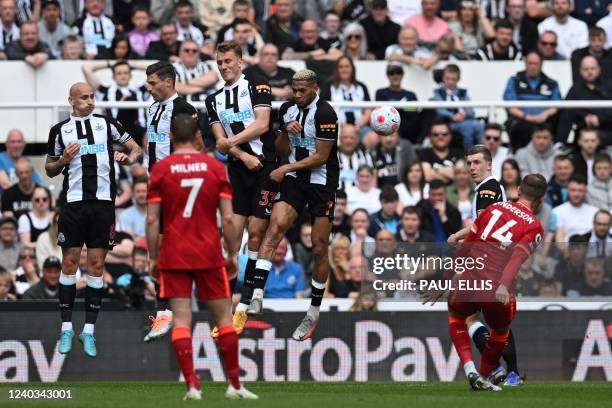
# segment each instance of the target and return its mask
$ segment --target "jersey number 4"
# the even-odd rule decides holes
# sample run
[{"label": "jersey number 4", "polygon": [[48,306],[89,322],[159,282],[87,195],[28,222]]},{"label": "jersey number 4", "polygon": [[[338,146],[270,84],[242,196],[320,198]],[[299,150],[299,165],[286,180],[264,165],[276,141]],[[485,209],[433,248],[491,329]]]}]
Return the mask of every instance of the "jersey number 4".
[{"label": "jersey number 4", "polygon": [[183,218],[190,218],[192,215],[193,208],[197,196],[204,181],[204,178],[195,178],[191,179],[181,179],[181,187],[191,188],[185,207],[183,213]]},{"label": "jersey number 4", "polygon": [[502,212],[496,209],[492,210],[492,215],[483,232],[481,235],[481,239],[485,242],[489,235],[501,243],[503,247],[504,247],[512,243],[512,238],[513,234],[510,230],[513,226],[517,224],[517,220],[510,220],[500,227],[496,229],[491,233],[495,225],[501,217]]}]

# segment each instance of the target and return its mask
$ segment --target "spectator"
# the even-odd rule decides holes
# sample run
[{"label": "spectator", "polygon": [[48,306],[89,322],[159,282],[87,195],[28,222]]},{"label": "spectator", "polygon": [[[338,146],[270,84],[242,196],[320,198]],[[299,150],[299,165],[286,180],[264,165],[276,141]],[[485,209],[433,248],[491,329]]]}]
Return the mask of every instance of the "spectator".
[{"label": "spectator", "polygon": [[561,286],[561,291],[565,297],[568,291],[576,287],[582,279],[586,255],[588,247],[588,241],[584,236],[578,235],[569,236],[566,253],[563,260],[562,260],[556,264],[553,277],[555,281],[559,282]]},{"label": "spectator", "polygon": [[583,235],[590,231],[590,223],[586,220],[592,220],[598,209],[591,205],[586,203],[587,184],[586,179],[578,175],[573,175],[570,179],[568,185],[568,201],[552,210],[557,219],[557,230],[555,240],[558,243],[567,242],[567,238],[573,235]]},{"label": "spectator", "polygon": [[429,136],[432,147],[419,150],[417,154],[423,165],[423,169],[426,181],[440,180],[447,185],[452,182],[454,175],[453,169],[454,165],[459,159],[463,157],[463,152],[459,149],[449,147],[451,146],[452,134],[448,122],[443,118],[436,118],[433,122],[430,129]]},{"label": "spectator", "polygon": [[327,11],[333,8],[335,0],[311,0],[309,1],[302,1],[296,2],[295,6],[295,10],[296,14],[306,19],[310,19],[316,21],[319,26],[323,23],[323,17]]},{"label": "spectator", "polygon": [[514,26],[507,20],[501,20],[494,24],[494,38],[492,42],[484,46],[477,51],[476,59],[480,60],[499,61],[519,61],[522,57],[522,53],[513,42],[513,34]]},{"label": "spectator", "polygon": [[185,40],[180,44],[179,60],[173,63],[177,75],[176,79],[176,89],[178,93],[183,96],[189,101],[204,101],[207,95],[214,91],[214,88],[218,80],[218,76],[208,63],[201,61],[200,54],[200,50],[196,42],[192,40]]},{"label": "spectator", "polygon": [[61,45],[61,59],[66,60],[80,60],[84,59],[84,45],[82,40],[79,36],[75,35],[68,35],[63,41]]},{"label": "spectator", "polygon": [[589,244],[588,246],[587,257],[597,257],[606,259],[612,256],[612,234],[609,232],[612,227],[612,217],[609,211],[605,209],[600,209],[595,214],[593,221],[593,230],[583,235]]},{"label": "spectator", "polygon": [[304,273],[304,277],[306,281],[311,280],[313,275],[314,259],[313,255],[311,234],[312,230],[312,226],[309,222],[305,222],[300,225],[299,232],[299,239],[293,246],[293,260],[299,264],[302,268]]},{"label": "spectator", "polygon": [[176,23],[176,27],[178,34],[178,41],[193,40],[204,53],[211,54],[212,49],[211,47],[208,53],[203,47],[207,38],[206,32],[207,28],[198,23],[195,22],[195,16],[194,5],[188,0],[179,0],[174,7],[174,16]]},{"label": "spectator", "polygon": [[594,156],[593,165],[593,176],[588,186],[587,201],[592,205],[600,209],[612,211],[612,180],[611,178],[612,162],[609,154],[603,153],[598,153]]},{"label": "spectator", "polygon": [[481,11],[480,6],[473,1],[469,0],[459,2],[457,13],[457,20],[449,22],[449,28],[459,39],[461,46],[459,49],[471,59],[475,58],[479,49],[485,46],[485,41],[495,37],[495,32],[491,23]]},{"label": "spectator", "polygon": [[367,37],[365,29],[358,23],[350,23],[344,28],[343,33],[344,41],[341,49],[343,52],[354,60],[372,60],[376,58],[372,53],[367,50]]},{"label": "spectator", "polygon": [[132,263],[132,256],[135,245],[134,240],[131,235],[123,231],[117,231],[116,230],[114,240],[115,245],[112,251],[109,252],[105,260],[104,267],[111,277],[113,282],[122,275],[130,271]]},{"label": "spectator", "polygon": [[400,218],[396,210],[398,206],[399,198],[397,193],[392,185],[386,185],[381,188],[381,192],[379,196],[380,205],[381,209],[370,216],[370,226],[367,234],[371,236],[376,236],[379,231],[384,230],[390,231],[393,235],[397,234]]},{"label": "spectator", "polygon": [[421,3],[422,13],[411,17],[406,20],[404,24],[412,26],[416,29],[420,41],[432,48],[438,41],[441,38],[449,32],[449,28],[447,23],[436,15],[440,8],[440,0],[422,0]]},{"label": "spectator", "polygon": [[132,188],[133,194],[133,205],[122,211],[119,217],[119,224],[120,230],[129,233],[136,240],[141,237],[145,237],[145,228],[147,208],[147,179],[138,179],[134,181]]},{"label": "spectator", "polygon": [[131,21],[134,27],[128,34],[130,45],[133,52],[140,58],[144,58],[148,49],[150,44],[155,41],[159,41],[160,37],[158,33],[154,31],[150,31],[149,28],[151,21],[150,13],[148,8],[137,5],[133,9],[131,19]]},{"label": "spectator", "polygon": [[230,41],[234,39],[234,26],[237,19],[249,19],[250,9],[251,11],[249,0],[237,0],[232,3],[231,13],[233,20],[229,24],[225,25],[218,31],[216,39],[218,44],[222,42]]},{"label": "spectator", "polygon": [[553,145],[553,137],[550,129],[547,125],[543,124],[535,127],[531,134],[531,140],[527,146],[518,150],[515,157],[520,167],[521,174],[525,175],[538,173],[542,175],[548,180],[552,174],[554,158],[560,151]]},{"label": "spectator", "polygon": [[33,168],[29,159],[22,157],[15,162],[15,172],[18,178],[18,182],[3,193],[2,198],[2,213],[6,216],[13,216],[18,218],[32,209],[32,197],[34,190],[38,184],[33,181]]},{"label": "spectator", "polygon": [[605,274],[604,260],[600,258],[587,258],[584,263],[584,276],[582,281],[574,288],[567,293],[567,297],[599,296],[612,296],[612,283],[604,276]]},{"label": "spectator", "polygon": [[20,216],[18,220],[18,231],[21,243],[24,247],[35,248],[38,237],[44,232],[48,230],[53,217],[51,205],[51,193],[46,187],[38,186],[34,189],[32,197],[32,210]]},{"label": "spectator", "polygon": [[377,311],[377,297],[376,293],[370,285],[367,289],[360,290],[355,300],[354,304],[350,307],[349,311],[355,311],[359,312],[370,311]]},{"label": "spectator", "polygon": [[86,59],[92,59],[96,58],[101,59],[108,58],[110,54],[110,50],[115,33],[115,25],[112,19],[108,16],[104,14],[104,6],[105,0],[84,0],[85,11],[85,15],[77,20],[74,24],[78,29],[84,41]]},{"label": "spectator", "polygon": [[388,46],[385,51],[385,58],[390,62],[398,62],[408,65],[415,64],[426,70],[431,68],[429,58],[431,56],[431,52],[424,48],[418,47],[418,34],[415,28],[411,26],[404,26],[399,33],[397,39],[398,44],[393,44]]},{"label": "spectator", "polygon": [[275,44],[279,48],[279,52],[283,54],[286,48],[291,46],[299,41],[299,35],[301,23],[301,18],[294,13],[294,0],[276,0],[276,13],[268,18],[264,32],[264,37],[266,42]]},{"label": "spectator", "polygon": [[[320,93],[323,99],[333,102],[341,102],[346,101],[361,102],[370,100],[369,92],[366,85],[356,80],[356,72],[354,62],[350,57],[342,56],[337,60],[331,80],[331,83],[323,87]],[[339,113],[339,118],[342,124],[348,124],[355,125],[358,130],[362,141],[369,133],[373,133],[369,125],[370,115],[372,110],[368,108],[360,109],[350,109],[341,109]]]},{"label": "spectator", "polygon": [[380,135],[380,142],[376,147],[373,153],[374,166],[377,176],[377,185],[381,188],[386,185],[394,186],[400,181],[399,177],[403,174],[407,163],[417,160],[416,152],[413,145],[408,140],[400,140],[398,132],[387,135]]},{"label": "spectator", "polygon": [[351,273],[350,242],[348,238],[344,236],[337,236],[331,241],[329,252],[329,256],[330,270],[326,293],[327,297],[346,298],[356,294],[358,290],[353,284],[351,277]]},{"label": "spectator", "polygon": [[0,267],[12,272],[17,266],[21,249],[21,245],[18,240],[17,229],[18,224],[14,217],[4,217],[0,217]]},{"label": "spectator", "polygon": [[35,258],[36,260],[34,249],[25,247],[21,247],[19,254],[18,268],[13,272],[15,288],[17,295],[21,297],[27,290],[40,281],[40,277]]},{"label": "spectator", "polygon": [[[7,133],[6,140],[6,152],[0,152],[0,192],[7,189],[18,181],[15,166],[17,160],[22,157],[26,144],[24,136],[21,130],[17,129],[12,129]],[[34,180],[37,184],[41,184],[42,180],[38,172],[35,169],[33,173]]]},{"label": "spectator", "polygon": [[123,60],[136,59],[139,57],[134,53],[132,52],[130,43],[129,38],[126,33],[120,32],[115,35],[111,43],[110,54],[109,59],[118,60]]},{"label": "spectator", "polygon": [[570,16],[572,5],[571,0],[552,0],[551,3],[552,16],[545,19],[538,25],[538,30],[540,34],[546,31],[552,31],[557,34],[559,43],[558,48],[558,52],[566,58],[564,59],[569,59],[574,50],[588,46],[588,28],[585,22]]},{"label": "spectator", "polygon": [[518,192],[518,188],[521,182],[521,171],[518,162],[511,158],[505,160],[502,165],[502,173],[500,181],[501,185],[503,186],[506,193],[506,196],[509,201],[517,202],[519,196]]},{"label": "spectator", "polygon": [[[448,108],[440,108],[436,110],[438,116],[444,117],[450,119],[450,128],[453,132],[457,132],[461,135],[463,146],[466,151],[476,144],[482,144],[484,129],[484,123],[477,119],[476,120],[474,108],[460,108],[456,109]],[[470,99],[466,89],[457,87],[461,73],[459,67],[454,64],[449,64],[443,69],[442,78],[443,85],[439,88],[434,90],[432,100],[437,101],[469,101]]]},{"label": "spectator", "polygon": [[[205,0],[191,0],[199,9],[196,14],[197,15],[196,19],[204,24],[211,33],[217,33],[224,25],[229,24],[233,16],[232,12],[234,0],[219,0],[215,1]],[[254,16],[249,7],[248,14],[249,19],[252,21]],[[252,0],[249,0],[248,6],[252,1]]]},{"label": "spectator", "polygon": [[596,25],[604,30],[606,33],[607,40],[605,45],[607,49],[611,49],[612,47],[612,11],[611,9],[607,16],[604,17],[598,21]]},{"label": "spectator", "polygon": [[[3,55],[5,49],[8,44],[19,39],[20,31],[16,23],[16,7],[15,0],[0,0],[0,20],[2,27],[2,37],[0,41],[0,55]],[[6,58],[0,58],[1,60]]]},{"label": "spectator", "polygon": [[557,50],[558,41],[557,40],[557,34],[553,31],[548,30],[541,33],[538,40],[538,45],[537,50],[542,56],[544,60],[566,60],[567,58],[560,54]]},{"label": "spectator", "polygon": [[[557,140],[566,144],[572,127],[579,129],[590,129],[598,133],[602,140],[604,145],[608,145],[612,144],[612,112],[608,109],[596,109],[587,108],[583,109],[566,109],[561,112],[559,120]],[[581,81],[575,82],[570,89],[565,99],[568,100],[609,100],[612,96],[612,88],[609,84],[603,83],[601,69],[596,58],[590,55],[583,58],[580,65],[580,71]]]},{"label": "spectator", "polygon": [[430,233],[434,236],[434,242],[441,243],[446,243],[450,235],[458,231],[462,228],[462,222],[461,215],[457,209],[448,202],[446,192],[445,183],[440,180],[433,180],[430,184],[429,198],[421,200],[417,206],[422,215],[422,229]]},{"label": "spectator", "polygon": [[341,168],[340,177],[340,189],[346,189],[347,186],[354,185],[357,179],[357,170],[360,166],[365,165],[373,167],[373,161],[371,155],[363,149],[359,142],[359,137],[356,126],[351,125],[344,125],[340,133],[338,151],[339,149],[339,159]]},{"label": "spectator", "polygon": [[597,22],[599,20],[607,15],[610,8],[610,1],[582,0],[574,0],[572,10],[572,15],[579,20],[584,21],[589,26],[594,26]]},{"label": "spectator", "polygon": [[343,235],[348,238],[350,237],[351,227],[349,217],[346,212],[347,200],[346,194],[343,189],[336,192],[336,197],[334,211],[334,217],[332,223],[332,236]]},{"label": "spectator", "polygon": [[465,56],[457,48],[457,42],[456,37],[452,34],[447,34],[438,41],[430,57],[426,59],[424,64],[422,67],[425,69],[429,69],[437,64],[438,61],[457,61],[465,59]]},{"label": "spectator", "polygon": [[600,145],[600,142],[597,130],[593,129],[582,129],[578,134],[576,145],[570,153],[570,156],[574,165],[574,173],[580,175],[590,182],[594,176],[593,169],[594,157],[598,150]]},{"label": "spectator", "polygon": [[499,124],[489,122],[484,129],[484,144],[491,153],[492,159],[492,176],[499,181],[501,178],[502,163],[511,156],[511,154],[508,148],[502,145],[502,128]]},{"label": "spectator", "polygon": [[507,18],[513,27],[513,42],[525,56],[528,52],[535,50],[538,37],[537,24],[525,14],[525,0],[508,0],[507,5]]},{"label": "spectator", "polygon": [[402,26],[407,19],[413,16],[420,14],[422,11],[421,4],[421,0],[388,0],[388,14],[391,20],[397,24]]},{"label": "spectator", "polygon": [[20,29],[20,38],[10,43],[6,46],[5,51],[8,60],[22,60],[36,70],[46,63],[49,59],[53,59],[49,45],[39,40],[38,25],[33,22],[25,22]]},{"label": "spectator", "polygon": [[554,208],[568,201],[568,183],[571,176],[574,172],[574,166],[569,156],[565,155],[559,155],[554,158],[553,170],[553,174],[548,183],[548,186],[545,198],[545,202]]},{"label": "spectator", "polygon": [[51,256],[54,256],[62,260],[62,252],[61,248],[58,244],[58,237],[59,233],[58,228],[59,210],[54,212],[51,222],[47,231],[41,233],[36,241],[35,251],[38,270],[42,270],[44,260]]},{"label": "spectator", "polygon": [[534,256],[532,255],[525,260],[520,267],[516,279],[516,294],[520,297],[529,297],[538,296],[539,293],[544,282],[544,278],[534,267]]},{"label": "spectator", "polygon": [[14,289],[11,274],[5,268],[0,267],[0,302],[14,300],[18,300],[14,292]]},{"label": "spectator", "polygon": [[351,256],[357,256],[365,253],[368,256],[372,255],[374,251],[374,246],[375,240],[367,234],[370,226],[368,211],[362,208],[358,208],[351,213],[351,229],[350,233],[351,247]]},{"label": "spectator", "polygon": [[[606,33],[601,27],[592,27],[589,29],[588,46],[583,48],[578,49],[571,53],[571,57],[572,73],[573,83],[576,84],[581,80],[581,64],[585,56],[591,56],[597,59],[600,67],[604,66],[604,62],[610,63],[612,60],[612,52],[606,49]],[[606,75],[607,78],[612,77],[612,75]]]},{"label": "spectator", "polygon": [[447,187],[447,198],[449,203],[458,209],[461,215],[464,227],[470,225],[472,214],[472,200],[474,196],[474,190],[468,167],[463,159],[461,159],[455,163],[454,170],[454,177],[453,184]]},{"label": "spectator", "polygon": [[60,20],[60,4],[58,0],[43,0],[42,7],[42,14],[43,18],[38,23],[38,28],[40,40],[48,45],[54,58],[61,58],[61,50],[60,45],[66,37],[74,33],[73,29]]},{"label": "spectator", "polygon": [[345,190],[347,195],[347,209],[349,213],[353,213],[357,209],[365,209],[370,215],[382,209],[378,199],[381,191],[375,186],[376,180],[373,168],[367,165],[360,165],[357,171],[357,181],[355,186],[347,186]]},{"label": "spectator", "polygon": [[178,53],[179,53],[180,43],[178,40],[178,31],[175,24],[170,23],[164,23],[160,30],[160,40],[151,42],[145,55],[145,59],[175,62],[179,60]]},{"label": "spectator", "polygon": [[299,39],[294,43],[286,46],[282,54],[282,59],[295,60],[305,60],[307,59],[336,61],[343,53],[338,49],[332,49],[330,43],[320,38],[317,24],[312,20],[305,20],[300,24]]},{"label": "spectator", "polygon": [[59,295],[59,282],[61,267],[61,261],[55,257],[49,257],[44,261],[42,272],[42,279],[36,284],[31,287],[23,294],[22,298],[25,300],[37,300],[58,299]]},{"label": "spectator", "polygon": [[[541,69],[543,61],[541,55],[535,52],[531,52],[526,55],[525,62],[526,69],[517,73],[508,80],[503,96],[504,100],[542,101],[561,100],[558,83],[544,74]],[[554,108],[508,108],[509,118],[506,125],[510,138],[510,144],[515,152],[529,143],[527,137],[533,133],[533,129],[537,124],[552,123],[558,110]]]},{"label": "spectator", "polygon": [[386,0],[373,0],[370,12],[360,23],[367,34],[367,50],[373,54],[379,60],[384,59],[387,47],[393,45],[400,34],[401,27],[390,19]]},{"label": "spectator", "polygon": [[320,33],[320,38],[330,43],[331,48],[341,49],[344,39],[343,35],[341,31],[341,24],[340,17],[336,11],[330,9],[325,12],[323,20],[323,29]]},{"label": "spectator", "polygon": [[246,19],[238,18],[234,20],[233,38],[240,46],[242,50],[242,58],[243,62],[246,66],[255,65],[258,63],[259,53],[264,44],[261,37],[254,28],[251,22]]},{"label": "spectator", "polygon": [[295,72],[292,68],[278,66],[279,55],[278,48],[275,44],[267,44],[263,46],[259,55],[259,61],[257,65],[252,65],[244,70],[245,76],[251,81],[266,80],[271,87],[273,99],[277,101],[284,101],[289,99],[292,95],[292,90],[291,86],[292,78]]},{"label": "spectator", "polygon": [[[72,1],[61,0],[61,6],[62,20],[69,26],[74,26],[77,20],[85,14],[86,10],[84,1],[78,1],[70,0]],[[103,13],[108,16],[114,16],[113,1],[105,1],[103,8]]]},{"label": "spectator", "polygon": [[423,199],[428,199],[429,185],[425,180],[424,174],[421,162],[418,160],[407,162],[403,173],[402,182],[397,184],[395,188],[398,194],[399,199],[397,212],[401,213],[406,206],[413,206]]},{"label": "spectator", "polygon": [[304,289],[304,278],[302,266],[293,261],[286,261],[285,257],[287,253],[288,243],[286,238],[283,238],[279,244],[272,260],[272,268],[269,273],[265,286],[266,297],[270,299],[289,298],[302,298]]},{"label": "spectator", "polygon": [[421,229],[421,219],[417,207],[411,205],[405,207],[402,211],[400,224],[396,237],[397,242],[412,243],[410,244],[419,243],[430,243],[434,242],[434,238],[432,234]]}]

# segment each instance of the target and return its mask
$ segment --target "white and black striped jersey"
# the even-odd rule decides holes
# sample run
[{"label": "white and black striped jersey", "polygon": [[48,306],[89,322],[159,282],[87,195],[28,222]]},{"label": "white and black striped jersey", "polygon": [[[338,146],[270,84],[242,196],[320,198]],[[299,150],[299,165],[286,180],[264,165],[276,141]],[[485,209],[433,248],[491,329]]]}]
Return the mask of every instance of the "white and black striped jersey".
[{"label": "white and black striped jersey", "polygon": [[87,13],[86,15],[75,22],[75,26],[79,28],[79,34],[83,37],[86,54],[99,55],[106,58],[111,47],[112,41],[115,35],[115,25],[113,21],[110,17],[103,15],[95,17]]},{"label": "white and black striped jersey", "polygon": [[31,20],[34,6],[34,0],[17,0],[16,5],[16,14],[17,20],[20,25],[30,20]]},{"label": "white and black striped jersey", "polygon": [[0,50],[4,50],[6,46],[7,45],[11,42],[19,39],[20,35],[20,30],[18,26],[14,23],[13,23],[11,28],[9,32],[4,30],[4,26],[2,26],[2,37],[0,43]]},{"label": "white and black striped jersey", "polygon": [[291,149],[289,162],[294,163],[313,155],[316,151],[316,139],[333,142],[333,147],[325,164],[313,169],[287,173],[288,176],[295,177],[300,181],[304,181],[314,185],[322,185],[333,191],[337,190],[339,178],[339,164],[337,147],[338,133],[338,116],[330,104],[318,96],[306,107],[302,109],[293,102],[286,102],[281,107],[279,113],[281,120],[281,128],[285,128],[288,123],[298,121],[302,127],[302,133],[288,133]]},{"label": "white and black striped jersey", "polygon": [[[208,73],[213,70],[208,63],[201,61],[198,62],[194,68],[188,68],[180,61],[173,63],[177,76],[177,82],[186,83],[198,77]],[[186,96],[188,101],[204,101],[206,97],[214,91],[214,87],[210,87],[202,92],[190,94]]]},{"label": "white and black striped jersey", "polygon": [[59,158],[67,147],[75,142],[81,145],[80,150],[75,158],[63,170],[64,180],[63,189],[67,202],[75,202],[91,200],[115,201],[116,188],[113,143],[123,144],[130,140],[130,136],[117,121],[104,115],[92,114],[84,117],[71,117],[53,126],[50,131],[48,142],[48,156],[55,158]]},{"label": "white and black striped jersey", "polygon": [[354,152],[349,156],[339,151],[339,158],[341,167],[340,178],[340,184],[339,188],[344,190],[348,186],[352,186],[356,185],[357,177],[357,169],[362,165],[367,165],[374,168],[374,162],[370,153],[365,151],[363,148],[358,146]]},{"label": "white and black striped jersey", "polygon": [[192,24],[186,29],[182,28],[177,21],[176,26],[178,33],[177,41],[191,40],[195,41],[200,48],[204,43],[205,37],[201,29]]},{"label": "white and black striped jersey", "polygon": [[472,220],[475,220],[479,212],[486,209],[490,205],[497,202],[503,202],[507,200],[504,188],[499,181],[496,180],[493,176],[489,176],[476,186],[474,196],[472,202]]},{"label": "white and black striped jersey", "polygon": [[[137,88],[129,86],[123,87],[114,83],[108,86],[102,85],[96,90],[96,97],[98,100],[114,102],[117,101],[145,101],[151,96],[144,85]],[[106,110],[106,114],[115,119],[122,124],[130,135],[136,136],[135,129],[138,126],[144,129],[146,126],[146,120],[145,109],[141,108],[136,110],[132,109],[124,109],[112,108]]]},{"label": "white and black striped jersey", "polygon": [[170,135],[170,127],[172,118],[179,114],[184,113],[191,115],[197,118],[197,110],[183,98],[175,94],[163,102],[155,102],[148,108],[147,123],[147,134],[148,146],[145,152],[143,165],[150,171],[153,165],[170,154],[172,150]]},{"label": "white and black striped jersey", "polygon": [[[248,81],[243,74],[238,81],[231,85],[226,85],[205,99],[211,127],[214,123],[221,123],[228,138],[235,136],[255,122],[255,111],[259,109],[271,109],[271,88],[266,79],[258,78]],[[264,161],[276,161],[274,146],[274,135],[271,125],[268,131],[259,137],[237,146],[242,150],[250,154],[262,157]]]}]

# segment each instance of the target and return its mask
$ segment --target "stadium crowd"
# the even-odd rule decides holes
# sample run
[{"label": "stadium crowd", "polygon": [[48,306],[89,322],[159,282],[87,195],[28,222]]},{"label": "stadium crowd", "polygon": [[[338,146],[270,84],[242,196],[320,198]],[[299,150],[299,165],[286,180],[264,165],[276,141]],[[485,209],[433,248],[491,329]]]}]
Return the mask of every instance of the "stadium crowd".
[{"label": "stadium crowd", "polygon": [[[469,90],[460,87],[461,73],[456,60],[524,60],[526,69],[507,79],[503,100],[562,100],[557,81],[545,74],[545,60],[564,60],[572,66],[573,82],[565,100],[610,100],[612,87],[612,1],[464,0],[221,0],[217,1],[105,0],[0,0],[1,39],[0,59],[22,60],[35,69],[52,59],[83,60],[83,75],[102,101],[148,100],[147,88],[130,86],[132,70],[147,68],[143,60],[169,60],[177,70],[177,92],[191,101],[202,101],[213,92],[219,79],[211,66],[216,43],[232,39],[242,45],[247,77],[263,77],[270,83],[275,101],[290,99],[293,70],[278,65],[279,60],[302,60],[319,74],[322,98],[332,101],[370,101],[368,85],[356,80],[355,60],[387,60],[388,87],[374,91],[374,101],[415,101],[417,95],[401,87],[405,66],[414,65],[431,71],[440,87],[432,90],[432,101],[469,101]],[[502,182],[509,199],[515,199],[522,174],[541,173],[550,181],[545,203],[537,214],[545,229],[544,243],[518,275],[518,293],[523,296],[612,296],[612,162],[612,110],[510,108],[504,125],[477,116],[472,109],[402,110],[400,131],[388,136],[378,136],[369,126],[371,109],[340,109],[342,128],[338,144],[341,169],[330,248],[330,275],[325,297],[356,297],[355,310],[375,309],[377,297],[370,288],[373,279],[362,253],[392,253],[401,244],[445,243],[449,236],[471,223],[473,186],[463,153],[476,144],[485,144],[493,155],[493,176]],[[25,137],[18,128],[6,135],[6,151],[0,154],[1,217],[0,222],[0,299],[57,299],[61,254],[57,241],[57,202],[28,158],[24,157]],[[104,279],[107,296],[120,299],[131,307],[139,307],[145,299],[154,299],[154,286],[148,273],[145,234],[147,170],[139,164],[126,169],[116,164],[117,190],[116,246],[106,259]],[[312,277],[313,260],[307,211],[278,247],[266,288],[266,298],[296,298],[307,296],[305,283]],[[140,144],[146,143],[144,110],[111,109],[108,113],[119,120]],[[424,269],[409,277],[402,271],[390,272],[387,280],[437,277],[442,271]],[[202,111],[202,128],[209,150],[223,161],[224,157],[216,151]],[[95,72],[112,68],[112,83],[103,83]],[[383,294],[388,297],[402,298],[403,292]],[[87,268],[82,253],[81,275]],[[78,280],[77,289],[85,287],[84,279]],[[243,271],[247,256],[240,257]]]}]

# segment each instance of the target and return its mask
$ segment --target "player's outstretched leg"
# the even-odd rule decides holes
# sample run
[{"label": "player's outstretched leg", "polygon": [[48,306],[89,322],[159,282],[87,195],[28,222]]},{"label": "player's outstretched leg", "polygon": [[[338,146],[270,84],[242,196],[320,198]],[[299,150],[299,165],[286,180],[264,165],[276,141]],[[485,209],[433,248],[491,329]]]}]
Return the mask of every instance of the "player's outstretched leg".
[{"label": "player's outstretched leg", "polygon": [[498,364],[508,337],[508,327],[497,329],[492,329],[490,332],[488,341],[482,354],[480,370],[479,371],[480,375],[490,378],[491,374]]},{"label": "player's outstretched leg", "polygon": [[80,255],[81,248],[63,248],[63,252],[62,271],[59,280],[59,304],[62,323],[58,351],[62,354],[66,354],[71,351],[74,334],[72,323],[72,312],[76,295],[76,271]]},{"label": "player's outstretched leg", "polygon": [[201,387],[197,376],[194,370],[192,346],[191,321],[191,298],[171,298],[170,305],[173,312],[173,327],[171,336],[172,344],[178,364],[185,380],[187,392],[183,398],[185,400],[201,400]]},{"label": "player's outstretched leg", "polygon": [[503,351],[502,356],[507,365],[508,370],[508,374],[506,377],[503,386],[518,386],[522,384],[524,380],[521,377],[519,373],[517,361],[517,355],[516,346],[512,330],[510,328],[507,341],[506,346]]},{"label": "player's outstretched leg", "polygon": [[[468,329],[470,336],[480,353],[482,355],[489,337],[489,332],[487,327],[477,318],[478,314],[474,314],[466,319],[466,323],[468,324]],[[507,373],[504,367],[499,362],[497,366],[492,372],[490,376],[492,382],[497,385],[505,381]]]}]

